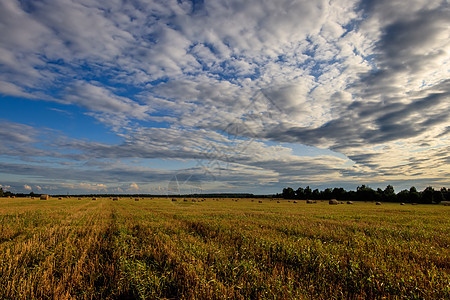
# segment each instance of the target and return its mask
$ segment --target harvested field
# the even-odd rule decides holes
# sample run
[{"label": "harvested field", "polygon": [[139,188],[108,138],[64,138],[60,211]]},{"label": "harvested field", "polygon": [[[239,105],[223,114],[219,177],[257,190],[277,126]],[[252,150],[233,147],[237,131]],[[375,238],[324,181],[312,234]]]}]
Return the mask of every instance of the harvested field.
[{"label": "harvested field", "polygon": [[22,198],[0,198],[0,299],[70,299],[115,299],[130,298],[153,299],[163,298],[180,299],[367,299],[371,298],[450,299],[450,207],[441,205],[404,205],[385,203],[380,207],[370,203],[330,206],[327,201],[308,206],[304,200],[296,204],[282,200],[240,199],[236,201],[174,201],[170,198],[156,198],[137,201],[130,199],[115,201],[101,197],[94,201],[90,198],[38,201]]}]

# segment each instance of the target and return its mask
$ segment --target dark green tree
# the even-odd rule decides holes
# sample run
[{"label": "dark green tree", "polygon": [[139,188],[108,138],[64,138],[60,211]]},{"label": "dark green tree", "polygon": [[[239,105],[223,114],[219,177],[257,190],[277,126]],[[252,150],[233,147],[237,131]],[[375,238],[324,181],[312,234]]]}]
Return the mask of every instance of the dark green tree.
[{"label": "dark green tree", "polygon": [[412,186],[409,191],[409,203],[416,203],[420,202],[420,198],[421,198],[419,193],[415,187],[413,186]]},{"label": "dark green tree", "polygon": [[433,202],[437,203],[437,204],[441,203],[444,199],[443,194],[441,191],[442,190],[435,190],[433,193]]},{"label": "dark green tree", "polygon": [[296,190],[295,194],[296,193],[297,200],[298,199],[302,200],[306,199],[306,196],[303,188],[301,187],[300,187]]},{"label": "dark green tree", "polygon": [[369,187],[365,185],[361,185],[363,186],[358,186],[357,189],[356,194],[357,200],[362,201],[378,201],[380,197],[378,196],[380,196],[376,191]]},{"label": "dark green tree", "polygon": [[450,201],[450,189],[448,189],[444,187],[442,187],[441,190],[442,193],[445,201]]},{"label": "dark green tree", "polygon": [[325,200],[329,200],[333,198],[332,196],[333,192],[331,188],[326,188],[321,194],[321,198]]},{"label": "dark green tree", "polygon": [[334,188],[332,192],[332,198],[339,200],[344,200],[348,197],[345,189],[341,187],[342,188]]},{"label": "dark green tree", "polygon": [[398,199],[396,199],[396,195],[394,189],[392,185],[388,185],[383,192],[383,200],[386,201],[390,202],[394,202]]},{"label": "dark green tree", "polygon": [[314,189],[312,193],[312,199],[317,200],[321,199],[320,198],[320,193],[318,189]]},{"label": "dark green tree", "polygon": [[307,186],[304,191],[305,192],[305,196],[306,198],[304,199],[312,199],[312,191],[310,187],[308,186]]},{"label": "dark green tree", "polygon": [[400,202],[406,203],[411,201],[409,201],[410,199],[410,193],[409,191],[405,189],[405,190],[400,191],[397,195],[397,200]]},{"label": "dark green tree", "polygon": [[290,187],[286,187],[288,188],[284,188],[282,193],[282,197],[285,199],[295,199],[295,194],[294,190]]},{"label": "dark green tree", "polygon": [[425,188],[423,192],[421,194],[421,203],[428,204],[434,203],[433,202],[434,191],[433,187],[429,186],[430,187]]}]

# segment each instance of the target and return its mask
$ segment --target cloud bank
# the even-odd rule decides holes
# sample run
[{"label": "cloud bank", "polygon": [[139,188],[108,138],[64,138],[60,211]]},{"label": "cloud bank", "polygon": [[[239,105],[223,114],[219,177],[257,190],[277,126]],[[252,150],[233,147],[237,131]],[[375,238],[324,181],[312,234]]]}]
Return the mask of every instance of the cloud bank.
[{"label": "cloud bank", "polygon": [[[399,182],[398,186],[413,184],[448,185],[450,76],[450,10],[447,1],[301,1],[124,1],[73,1],[69,0],[19,1],[10,0],[0,3],[0,91],[2,101],[14,101],[19,98],[46,106],[58,105],[68,111],[90,116],[120,138],[119,142],[111,144],[74,137],[61,126],[49,127],[4,117],[0,129],[1,144],[0,172],[5,183],[25,187],[50,185],[89,191],[87,183],[104,192],[109,189],[160,190],[179,171],[203,178],[205,189],[220,191],[236,188],[243,191],[277,192],[282,186],[307,184],[324,186]],[[318,149],[314,155],[304,149]],[[300,151],[295,150],[296,145],[303,145]]]}]

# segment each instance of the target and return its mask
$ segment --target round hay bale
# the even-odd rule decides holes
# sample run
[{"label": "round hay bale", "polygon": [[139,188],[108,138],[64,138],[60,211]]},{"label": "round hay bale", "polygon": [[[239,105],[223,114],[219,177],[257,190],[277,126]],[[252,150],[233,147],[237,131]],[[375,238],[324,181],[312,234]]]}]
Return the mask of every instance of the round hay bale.
[{"label": "round hay bale", "polygon": [[329,205],[338,205],[339,203],[336,199],[333,199],[329,200]]},{"label": "round hay bale", "polygon": [[312,200],[306,200],[307,205],[308,204],[311,204],[316,203]]},{"label": "round hay bale", "polygon": [[402,206],[406,204],[404,203],[399,204],[402,205]]},{"label": "round hay bale", "polygon": [[277,201],[277,203],[280,203],[280,201]]},{"label": "round hay bale", "polygon": [[93,197],[92,200],[97,200],[97,198],[95,197]]},{"label": "round hay bale", "polygon": [[347,201],[347,204],[351,205],[354,204],[352,201]]},{"label": "round hay bale", "polygon": [[376,202],[376,205],[381,205],[381,202]]},{"label": "round hay bale", "polygon": [[174,198],[171,199],[172,202],[176,202],[178,200]]},{"label": "round hay bale", "polygon": [[140,199],[139,198],[135,198],[135,201],[140,201]]},{"label": "round hay bale", "polygon": [[114,201],[118,201],[119,200],[118,197],[113,197],[112,200]]},{"label": "round hay bale", "polygon": [[40,200],[48,200],[49,199],[49,195],[41,195],[40,198]]},{"label": "round hay bale", "polygon": [[293,201],[293,203],[297,203],[297,201]]},{"label": "round hay bale", "polygon": [[259,200],[258,203],[263,203],[263,201]]},{"label": "round hay bale", "polygon": [[58,197],[58,200],[62,200],[62,197]]}]

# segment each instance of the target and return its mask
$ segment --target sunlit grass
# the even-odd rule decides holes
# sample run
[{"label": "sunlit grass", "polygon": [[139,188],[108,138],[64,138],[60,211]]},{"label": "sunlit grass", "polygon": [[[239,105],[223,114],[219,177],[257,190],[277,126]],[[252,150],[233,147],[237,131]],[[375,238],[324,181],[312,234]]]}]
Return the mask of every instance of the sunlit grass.
[{"label": "sunlit grass", "polygon": [[72,198],[62,200],[0,199],[0,298],[111,299],[124,298],[223,299],[227,298],[242,299],[337,299],[344,298],[363,299],[372,298],[447,299],[450,295],[450,207],[437,206],[385,204],[379,207],[371,203],[331,206],[326,201],[308,205],[303,201],[293,202],[241,199],[237,202],[227,199],[208,199],[204,202],[141,198],[139,202],[129,198],[113,201],[108,198],[98,198],[95,202],[89,198]]}]

